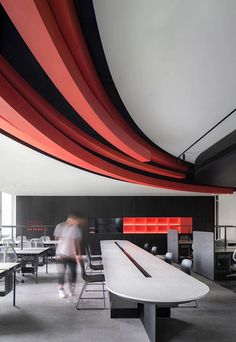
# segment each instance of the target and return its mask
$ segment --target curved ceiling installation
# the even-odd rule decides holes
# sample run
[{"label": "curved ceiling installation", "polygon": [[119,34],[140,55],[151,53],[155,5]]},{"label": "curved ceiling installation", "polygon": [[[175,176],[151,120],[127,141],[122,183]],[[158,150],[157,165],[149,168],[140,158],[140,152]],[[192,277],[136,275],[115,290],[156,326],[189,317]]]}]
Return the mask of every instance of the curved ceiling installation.
[{"label": "curved ceiling installation", "polygon": [[35,195],[42,196],[68,196],[68,194],[75,196],[111,196],[115,194],[117,196],[160,196],[165,195],[175,196],[204,195],[185,192],[179,192],[151,187],[143,186],[131,183],[124,182],[94,174],[77,168],[38,152],[0,133],[0,146],[1,166],[0,189],[4,192],[25,196]]},{"label": "curved ceiling installation", "polygon": [[84,132],[65,118],[51,106],[33,89],[15,71],[1,55],[0,58],[0,68],[1,72],[18,91],[20,93],[48,120],[52,124],[61,131],[68,137],[91,150],[111,159],[129,166],[135,168],[152,173],[179,179],[185,178],[183,173],[165,169],[148,164],[142,163],[127,156],[106,146]]},{"label": "curved ceiling installation", "polygon": [[[235,19],[236,1],[209,0],[191,1],[153,0],[149,1],[135,0],[135,6],[133,0],[120,1],[94,0],[93,3],[99,31],[107,62],[113,79],[122,100],[133,119],[143,132],[158,145],[177,157],[188,147],[236,107],[235,96],[236,80],[235,76],[236,64],[236,34]],[[193,163],[199,154],[231,132],[236,128],[236,113],[185,154],[187,160]],[[81,4],[85,2],[81,0],[77,0]],[[89,25],[87,27],[89,36]]]},{"label": "curved ceiling installation", "polygon": [[[58,4],[64,2],[42,1],[35,0],[21,3],[12,0],[3,0],[2,4],[14,24],[35,57],[53,82],[71,105],[83,118],[90,125],[95,128],[98,133],[103,136],[115,146],[122,151],[140,161],[146,162],[151,160],[151,153],[147,148],[142,145],[123,129],[117,123],[111,116],[91,90],[72,54],[68,48],[68,44],[61,33],[61,29],[54,17],[54,13],[61,13],[64,17],[70,6],[61,7],[57,10]],[[160,154],[158,161],[160,164],[179,169],[186,169],[176,158],[170,157],[166,154],[156,151],[156,154]],[[76,36],[81,49],[83,48],[78,35]],[[48,4],[55,7],[53,13]],[[65,0],[66,3],[74,4],[69,0]],[[34,36],[38,37],[37,41]],[[30,16],[31,20],[27,20]],[[50,63],[53,59],[54,63]]]},{"label": "curved ceiling installation", "polygon": [[102,106],[89,88],[83,77],[70,52],[51,11],[47,1],[25,1],[21,2],[8,0],[1,2],[12,21],[34,55],[53,82],[68,101],[91,126],[95,126],[97,131],[122,151],[142,162],[150,161],[151,157],[149,151],[139,144],[122,130],[111,118],[109,114]]},{"label": "curved ceiling installation", "polygon": [[[58,1],[54,0],[35,0],[20,2],[12,0],[1,0],[6,13],[1,9],[6,24],[11,25],[10,19],[17,29],[15,33],[15,48],[24,49],[26,58],[35,65],[43,83],[48,85],[48,89],[52,91],[56,87],[55,93],[70,111],[81,120],[81,125],[77,124],[62,111],[38,91],[36,81],[29,80],[26,76],[27,63],[21,68],[10,54],[3,42],[0,57],[0,128],[12,136],[42,152],[83,169],[108,177],[127,182],[159,188],[184,191],[210,193],[233,193],[233,188],[211,186],[198,184],[194,178],[192,165],[174,157],[154,145],[134,129],[114,105],[103,86],[89,52],[73,0]],[[4,34],[4,23],[0,34]],[[89,131],[86,125],[90,125]]]}]

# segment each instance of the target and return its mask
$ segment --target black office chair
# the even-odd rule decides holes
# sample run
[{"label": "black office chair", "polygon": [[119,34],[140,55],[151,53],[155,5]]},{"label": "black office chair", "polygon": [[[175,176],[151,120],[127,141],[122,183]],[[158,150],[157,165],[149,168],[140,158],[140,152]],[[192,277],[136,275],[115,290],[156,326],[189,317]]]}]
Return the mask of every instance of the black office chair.
[{"label": "black office chair", "polygon": [[40,238],[33,238],[30,240],[31,248],[44,248],[43,240]]},{"label": "black office chair", "polygon": [[[192,260],[188,259],[183,259],[181,263],[181,270],[186,273],[186,274],[191,275],[192,264]],[[195,305],[191,305],[181,304],[178,305],[179,308],[197,308],[198,306],[198,304],[196,300],[191,301],[195,303]]]},{"label": "black office chair", "polygon": [[[84,283],[77,302],[76,307],[77,310],[91,310],[95,309],[96,310],[100,308],[96,308],[86,307],[80,308],[79,305],[81,300],[100,299],[102,299],[104,303],[104,307],[100,309],[104,309],[106,308],[105,297],[105,291],[104,286],[105,278],[103,274],[87,274],[85,268],[84,262],[82,258],[80,258],[79,263],[80,263],[81,273],[81,277],[84,281]],[[83,297],[83,294],[86,289],[87,286],[95,283],[99,285],[100,283],[102,286],[103,297]],[[95,292],[101,291],[99,290],[89,290]]]},{"label": "black office chair", "polygon": [[164,257],[165,262],[169,263],[167,264],[172,264],[172,260],[173,254],[171,252],[167,252]]},{"label": "black office chair", "polygon": [[92,249],[90,245],[87,245],[89,254],[90,254],[91,261],[102,261],[102,256],[101,255],[95,256],[92,254]]},{"label": "black office chair", "polygon": [[5,246],[11,246],[15,248],[16,246],[16,245],[15,241],[9,238],[3,238],[2,241],[2,245]]},{"label": "black office chair", "polygon": [[225,246],[224,239],[218,239],[216,240],[215,241],[215,247],[218,248],[223,248]]},{"label": "black office chair", "polygon": [[149,244],[147,242],[144,244],[144,248],[147,252],[149,248]]},{"label": "black office chair", "polygon": [[188,259],[183,259],[181,263],[181,270],[186,273],[186,274],[191,275],[192,264],[192,260]]},{"label": "black office chair", "polygon": [[50,236],[41,236],[40,239],[44,242],[50,242],[51,240]]},{"label": "black office chair", "polygon": [[90,269],[95,271],[99,271],[103,270],[103,265],[99,264],[101,265],[94,265],[92,262],[91,256],[89,250],[89,249],[86,245],[85,248],[86,254],[88,261],[88,262]]},{"label": "black office chair", "polygon": [[230,269],[230,273],[226,275],[228,276],[225,277],[230,278],[235,278],[236,276],[236,248],[233,253],[232,258],[233,263],[231,265]]},{"label": "black office chair", "polygon": [[236,272],[236,249],[235,249],[232,256],[233,264],[231,266],[232,271],[235,272]]},{"label": "black office chair", "polygon": [[[31,248],[44,248],[43,240],[40,238],[33,238],[30,240]],[[48,255],[47,255],[43,257],[39,257],[38,262],[38,266],[43,266],[48,263]]]},{"label": "black office chair", "polygon": [[[34,258],[33,256],[23,255],[22,256],[18,256],[18,262],[21,262],[21,271],[23,278],[25,273],[29,273],[29,271],[32,271],[33,273],[33,268]],[[26,249],[31,248],[31,241],[25,239],[24,240],[25,236],[23,236],[23,243],[20,242],[22,241],[19,241],[18,246],[19,248],[23,247],[23,249]]]},{"label": "black office chair", "polygon": [[158,253],[157,252],[157,246],[153,246],[151,249],[151,255],[152,253],[155,257]]},{"label": "black office chair", "polygon": [[[9,243],[8,245],[0,246],[0,262],[9,263],[16,263],[18,262],[18,258],[16,253],[13,244]],[[24,283],[24,279],[21,277],[20,281],[17,276],[16,281],[16,283],[20,283],[18,282]],[[17,271],[18,274],[21,270],[20,267]]]}]

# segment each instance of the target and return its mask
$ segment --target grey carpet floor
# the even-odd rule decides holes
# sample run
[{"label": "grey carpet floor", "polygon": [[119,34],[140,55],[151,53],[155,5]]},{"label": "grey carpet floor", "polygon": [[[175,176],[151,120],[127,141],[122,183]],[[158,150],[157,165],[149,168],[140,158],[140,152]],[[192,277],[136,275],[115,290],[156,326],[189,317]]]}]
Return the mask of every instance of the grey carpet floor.
[{"label": "grey carpet floor", "polygon": [[222,286],[236,293],[236,276],[233,277],[226,280],[220,281],[217,282],[217,283]]},{"label": "grey carpet floor", "polygon": [[[40,267],[39,283],[35,284],[33,275],[26,275],[24,284],[18,283],[17,288],[17,308],[12,307],[12,293],[0,298],[0,341],[7,342],[51,341],[60,342],[122,342],[147,342],[148,338],[139,319],[110,319],[109,310],[77,311],[74,304],[58,298],[56,283],[56,266],[50,263],[48,276],[44,269]],[[198,279],[203,281],[211,288],[208,296],[200,300],[198,309],[172,309],[172,319],[162,319],[158,325],[160,342],[183,342],[188,341],[227,342],[236,341],[236,294],[220,285],[197,276]],[[82,286],[82,280],[78,278],[77,294]],[[93,305],[92,299],[84,304]]]}]

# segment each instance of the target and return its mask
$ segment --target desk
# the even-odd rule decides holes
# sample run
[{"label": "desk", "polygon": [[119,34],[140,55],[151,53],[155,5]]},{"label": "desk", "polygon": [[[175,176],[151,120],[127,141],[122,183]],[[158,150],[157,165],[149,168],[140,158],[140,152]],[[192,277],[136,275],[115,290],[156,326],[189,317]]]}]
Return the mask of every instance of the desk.
[{"label": "desk", "polygon": [[231,274],[232,255],[235,249],[235,247],[230,246],[230,247],[223,248],[225,247],[215,247],[215,279],[217,280],[221,280],[226,279],[229,274]]},{"label": "desk", "polygon": [[55,256],[56,252],[56,248],[59,242],[58,240],[46,240],[48,241],[43,241],[44,248],[45,247],[49,247],[50,249],[49,254],[48,252],[48,256],[53,257]]},{"label": "desk", "polygon": [[[55,246],[60,242],[57,240],[45,240],[47,241],[42,241],[43,243],[43,245],[48,246]],[[20,241],[15,241],[14,239],[15,244],[18,245],[20,244]],[[3,245],[3,241],[1,239],[0,244],[1,245]],[[24,242],[27,241],[31,241],[29,240],[24,240]]]},{"label": "desk", "polygon": [[46,240],[48,241],[43,241],[44,246],[57,246],[59,242],[59,240]]},{"label": "desk", "polygon": [[[209,291],[208,286],[179,270],[128,241],[111,241],[101,241],[101,247],[106,285],[107,290],[114,295],[126,300],[142,303],[141,315],[140,317],[151,342],[158,341],[157,327],[158,317],[170,317],[170,307],[176,307],[182,303],[186,303],[204,297]],[[139,266],[147,273],[146,276],[137,267],[124,252],[128,253],[130,257],[134,259]],[[125,250],[122,251],[119,246]]]},{"label": "desk", "polygon": [[228,240],[227,238],[227,245],[230,246],[234,246],[236,249],[236,241],[234,240]]},{"label": "desk", "polygon": [[182,245],[192,245],[192,240],[179,240],[178,243]]},{"label": "desk", "polygon": [[10,276],[13,274],[13,306],[15,306],[16,290],[16,282],[15,273],[18,268],[20,268],[20,263],[0,263],[0,279],[5,277]]},{"label": "desk", "polygon": [[223,247],[215,247],[215,253],[217,254],[224,253],[229,254],[233,254],[233,253],[236,248],[231,246],[225,248]]},{"label": "desk", "polygon": [[[47,258],[46,258],[49,248],[26,248],[22,249],[18,248],[15,248],[15,249],[17,256],[21,258],[25,256],[28,257],[32,257],[33,259],[34,266],[33,271],[32,273],[35,274],[36,284],[38,281],[38,274],[39,258],[42,257],[43,257],[46,265],[46,274],[48,271],[48,267]],[[23,259],[21,262],[21,267],[22,265]],[[22,268],[22,273],[24,273],[23,270]]]}]

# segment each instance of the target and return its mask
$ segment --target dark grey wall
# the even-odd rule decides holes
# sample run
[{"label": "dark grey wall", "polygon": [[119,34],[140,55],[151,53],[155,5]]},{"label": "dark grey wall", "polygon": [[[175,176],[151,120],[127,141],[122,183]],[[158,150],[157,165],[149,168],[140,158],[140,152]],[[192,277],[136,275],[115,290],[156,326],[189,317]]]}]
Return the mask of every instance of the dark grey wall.
[{"label": "dark grey wall", "polygon": [[[17,208],[16,219],[17,224],[23,224],[27,225],[30,222],[41,222],[44,224],[55,224],[64,220],[68,212],[72,210],[77,210],[87,217],[113,217],[136,216],[189,216],[193,217],[193,229],[202,231],[211,230],[211,227],[214,223],[214,196],[202,197],[142,197],[138,196],[126,197],[114,196],[110,197],[96,196],[17,196],[16,203]],[[85,241],[89,240],[97,250],[100,239],[116,239],[127,238],[141,246],[145,240],[153,244],[158,244],[159,248],[159,253],[164,253],[166,249],[166,235],[152,234],[124,234],[88,234],[85,231]]]}]

